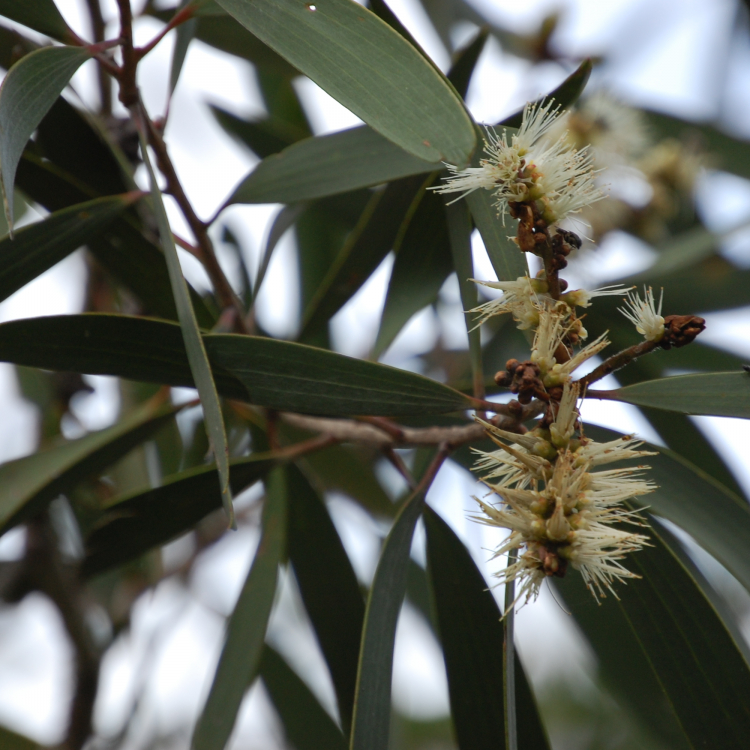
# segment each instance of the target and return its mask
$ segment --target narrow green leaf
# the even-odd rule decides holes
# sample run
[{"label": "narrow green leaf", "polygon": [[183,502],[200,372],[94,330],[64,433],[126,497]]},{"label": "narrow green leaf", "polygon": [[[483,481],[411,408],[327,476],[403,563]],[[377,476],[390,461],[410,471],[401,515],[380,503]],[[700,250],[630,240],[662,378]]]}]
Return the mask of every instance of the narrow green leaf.
[{"label": "narrow green leaf", "polygon": [[424,180],[422,176],[413,176],[391,183],[383,190],[375,193],[357,225],[350,235],[315,296],[304,313],[301,340],[307,340],[321,330],[335,313],[342,308],[361,287],[391,250],[398,236],[399,230]]},{"label": "narrow green leaf", "polygon": [[281,341],[224,334],[206,336],[205,341],[212,362],[222,371],[231,373],[246,387],[249,401],[280,410],[331,415],[389,415],[439,413],[468,408],[471,402],[464,395],[428,378],[387,366],[348,357],[321,349]]},{"label": "narrow green leaf", "polygon": [[227,133],[261,159],[280,152],[294,143],[309,136],[285,122],[272,117],[260,119],[243,119],[215,105],[208,105],[218,123]]},{"label": "narrow green leaf", "polygon": [[88,49],[77,47],[46,47],[26,55],[9,70],[0,87],[0,159],[1,175],[0,186],[2,190],[6,216],[12,231],[13,224],[13,193],[18,163],[28,140],[78,68],[92,56]]},{"label": "narrow green leaf", "polygon": [[95,238],[111,224],[125,208],[141,197],[139,193],[97,199],[57,212],[40,221],[20,229],[12,240],[9,236],[0,241],[0,301],[5,299],[81,246]]},{"label": "narrow green leaf", "polygon": [[[494,204],[494,198],[491,192],[486,190],[476,190],[465,197],[475,224],[481,235],[485,248],[498,280],[512,280],[528,274],[528,267],[524,253],[510,240],[509,235],[515,234],[516,227],[514,222],[506,227],[498,216],[498,212]],[[474,160],[477,167],[480,156],[475,156]]]},{"label": "narrow green leaf", "polygon": [[287,739],[296,750],[346,750],[347,744],[343,734],[334,721],[323,708],[307,686],[281,656],[267,644],[263,651],[259,671],[271,699],[281,719]]},{"label": "narrow green leaf", "polygon": [[627,567],[642,578],[616,588],[620,601],[608,598],[598,605],[574,570],[556,582],[578,622],[591,641],[610,682],[621,687],[621,692],[640,707],[639,713],[670,747],[709,748],[743,747],[750,730],[750,670],[725,627],[698,587],[679,562],[661,541],[656,528],[652,527],[649,534],[653,545],[627,557]]},{"label": "narrow green leaf", "polygon": [[[59,167],[93,191],[89,198],[125,193],[139,189],[131,175],[132,167],[110,134],[94,116],[76,107],[62,97],[58,97],[39,124],[34,142],[33,152]],[[32,152],[32,148],[27,148],[26,153]]]},{"label": "narrow green leaf", "polygon": [[227,514],[230,527],[235,528],[234,513],[229,478],[229,451],[224,421],[214,378],[192,304],[187,283],[183,275],[161,192],[148,153],[148,147],[143,133],[139,133],[141,142],[141,153],[149,174],[153,204],[161,242],[166,261],[173,293],[191,372],[201,399],[209,442],[217,464],[224,508]]},{"label": "narrow green leaf", "polygon": [[[206,516],[222,507],[218,473],[214,467],[201,466],[167,478],[159,487],[114,498],[108,504],[102,516],[88,533],[85,544],[86,554],[82,569],[85,576],[91,577],[136,559],[152,549],[167,543],[189,531]],[[231,461],[231,491],[239,493],[261,478],[272,468],[275,462],[265,454],[255,454],[247,458]]]},{"label": "narrow green leaf", "polygon": [[610,399],[647,407],[693,415],[706,415],[745,418],[750,418],[750,374],[744,372],[716,373],[686,375],[643,382],[606,392]]},{"label": "narrow green leaf", "polygon": [[[747,553],[747,541],[750,537],[750,505],[714,479],[674,452],[655,446],[648,447],[658,453],[646,459],[649,466],[648,477],[658,484],[660,488],[643,499],[653,512],[683,528],[707,551],[715,557],[750,591],[750,558]],[[586,434],[602,442],[618,438],[618,433],[598,427],[586,425]]]},{"label": "narrow green leaf", "polygon": [[400,231],[401,239],[395,246],[396,256],[381,317],[380,327],[373,350],[373,357],[377,358],[386,350],[413,315],[427,305],[436,301],[440,289],[453,268],[446,216],[442,196],[424,189],[435,180],[431,176],[422,188],[423,192],[415,197],[416,210],[410,210]]},{"label": "narrow green leaf", "polygon": [[[136,221],[129,215],[123,215],[89,243],[89,249],[103,267],[132,292],[144,305],[145,313],[172,320],[178,317],[171,290],[170,281],[164,255],[159,248],[146,237]],[[46,161],[34,157],[27,151],[19,164],[17,183],[24,193],[53,213],[96,196],[96,191],[78,183],[74,177]],[[190,287],[191,296],[201,327],[211,328],[215,323],[215,318],[209,311],[200,295]]]},{"label": "narrow green leaf", "polygon": [[284,206],[277,215],[270,229],[264,250],[258,269],[256,277],[255,286],[252,293],[252,300],[254,304],[260,291],[263,282],[274,251],[276,246],[286,231],[292,227],[300,215],[304,207],[303,205]]},{"label": "narrow green leaf", "polygon": [[484,378],[482,366],[482,354],[480,330],[473,315],[469,311],[477,307],[478,298],[476,285],[471,280],[474,275],[471,240],[472,228],[471,219],[466,205],[460,202],[446,207],[451,253],[458,279],[461,299],[467,331],[473,383],[476,396],[484,397]]},{"label": "narrow green leaf", "polygon": [[0,746],[6,750],[43,750],[43,747],[38,743],[5,727],[0,727]]},{"label": "narrow green leaf", "polygon": [[390,724],[392,668],[396,626],[406,587],[408,565],[413,532],[424,507],[424,494],[417,494],[406,503],[397,517],[383,547],[367,603],[361,643],[350,748],[354,750],[387,750]]},{"label": "narrow green leaf", "polygon": [[8,462],[0,466],[0,485],[3,489],[0,501],[0,528],[2,532],[37,512],[58,495],[72,488],[80,481],[99,472],[116,461],[146,439],[173,417],[177,409],[170,405],[162,405],[157,401],[150,401],[114,426],[88,435],[75,441],[66,442],[23,458]]},{"label": "narrow green leaf", "polygon": [[[202,337],[216,373],[216,381],[222,395],[279,410],[332,415],[415,415],[436,414],[469,408],[471,403],[468,397],[438,382],[410,372],[291,342],[229,334],[207,334]],[[165,321],[106,314],[86,314],[18,320],[0,325],[0,360],[33,367],[109,375],[176,386],[194,386],[179,325]]]},{"label": "narrow green leaf", "polygon": [[[194,39],[197,29],[198,20],[194,18],[192,18],[182,23],[176,28],[176,37],[171,61],[169,86],[170,94],[174,93],[184,64],[191,41]],[[182,8],[186,6],[190,0],[184,0],[179,7]]]},{"label": "narrow green leaf", "polygon": [[362,126],[331,134],[305,139],[265,159],[241,182],[227,201],[227,205],[237,203],[291,203],[313,199],[392,181],[404,177],[433,171],[442,167],[441,161],[426,161],[408,153],[368,126]]},{"label": "narrow green leaf", "polygon": [[475,145],[475,132],[463,104],[444,79],[408,42],[371,12],[349,0],[328,0],[321,4],[304,3],[293,0],[218,0],[220,4],[247,28],[342,104],[387,138],[415,156],[429,162],[444,161],[454,164],[466,164]]},{"label": "narrow green leaf", "polygon": [[[366,188],[335,196],[331,196],[306,205],[295,226],[302,310],[306,310],[316,297],[342,252],[347,246],[350,235],[362,218],[369,211],[374,193]],[[319,330],[305,339],[305,343],[330,348],[325,327],[321,326]]]},{"label": "narrow green leaf", "polygon": [[[735,644],[742,653],[746,663],[750,666],[750,646],[742,631],[740,617],[737,611],[733,609],[732,604],[726,596],[726,592],[720,592],[714,588],[692,558],[686,547],[669,529],[666,525],[660,523],[657,528],[661,540],[692,578],[717,614],[732,637]],[[725,568],[721,573],[728,578],[732,576]]]},{"label": "narrow green leaf", "polygon": [[302,597],[330,672],[336,694],[344,732],[348,733],[352,720],[360,643],[365,607],[356,576],[333,523],[323,502],[300,471],[290,466],[287,471],[289,495],[288,551]]},{"label": "narrow green leaf", "polygon": [[52,0],[13,0],[0,0],[0,15],[24,25],[40,33],[62,41],[71,40],[72,33]]},{"label": "narrow green leaf", "polygon": [[192,750],[222,750],[230,737],[244,694],[256,675],[264,647],[265,635],[276,589],[279,564],[284,556],[287,516],[287,490],[283,468],[276,468],[269,477],[262,526],[262,533],[253,562],[234,610],[228,621],[226,638],[210,692],[194,732],[191,745]]},{"label": "narrow green leaf", "polygon": [[[424,514],[427,537],[428,575],[439,627],[448,678],[451,709],[458,744],[461,750],[501,750],[506,747],[504,711],[503,658],[503,628],[500,611],[482,576],[464,545],[447,524],[428,505]],[[521,665],[517,660],[516,670],[519,748],[539,749],[550,747]]]}]

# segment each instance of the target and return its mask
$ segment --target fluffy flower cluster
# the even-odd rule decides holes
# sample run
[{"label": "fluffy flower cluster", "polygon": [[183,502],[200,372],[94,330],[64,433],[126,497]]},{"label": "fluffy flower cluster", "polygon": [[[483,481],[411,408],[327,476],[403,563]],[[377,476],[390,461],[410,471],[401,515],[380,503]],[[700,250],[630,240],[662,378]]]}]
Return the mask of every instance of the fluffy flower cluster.
[{"label": "fluffy flower cluster", "polygon": [[661,316],[663,297],[663,289],[657,308],[652,289],[644,287],[644,300],[642,300],[637,292],[629,291],[626,300],[626,307],[618,310],[635,325],[638,333],[642,334],[647,341],[659,341],[665,336],[665,319]]},{"label": "fluffy flower cluster", "polygon": [[556,224],[566,217],[601,199],[603,195],[595,183],[591,155],[586,149],[578,150],[568,143],[564,134],[552,142],[545,137],[564,113],[551,101],[546,104],[526,104],[521,126],[509,139],[505,129],[499,134],[487,127],[484,150],[488,157],[482,160],[479,167],[460,168],[446,164],[451,173],[446,184],[434,189],[442,193],[459,192],[461,197],[480,189],[486,189],[494,192],[499,213],[505,218],[510,203],[537,202],[540,213],[549,225]]},{"label": "fluffy flower cluster", "polygon": [[[564,319],[574,316],[576,307],[589,307],[593,298],[610,295],[620,295],[629,290],[620,285],[613,285],[593,290],[578,289],[563,294],[557,304],[549,295],[547,281],[542,278],[519,277],[514,281],[485,281],[472,279],[475,283],[490,288],[502,290],[503,294],[501,298],[491,300],[469,311],[478,315],[477,326],[496,315],[510,313],[518,324],[518,328],[522,330],[536,328],[540,322],[540,310],[556,307]],[[586,332],[581,328],[578,335],[585,340]]]},{"label": "fluffy flower cluster", "polygon": [[613,582],[638,576],[626,569],[620,561],[630,552],[639,550],[648,543],[645,535],[621,528],[623,524],[643,526],[640,516],[622,505],[625,501],[652,492],[656,486],[640,476],[644,466],[594,471],[597,466],[653,454],[638,449],[641,444],[629,436],[607,443],[597,443],[577,434],[579,416],[576,408],[578,385],[566,383],[555,421],[546,429],[538,428],[523,435],[514,434],[485,423],[488,434],[499,448],[493,452],[476,451],[480,456],[474,469],[487,473],[482,480],[497,499],[494,503],[477,499],[483,514],[475,519],[485,524],[508,529],[511,534],[495,553],[496,557],[518,549],[518,559],[496,575],[502,583],[519,582],[516,601],[536,599],[542,582],[549,576],[563,576],[569,566],[579,571],[594,596],[604,597],[608,591],[617,596],[612,587]]}]

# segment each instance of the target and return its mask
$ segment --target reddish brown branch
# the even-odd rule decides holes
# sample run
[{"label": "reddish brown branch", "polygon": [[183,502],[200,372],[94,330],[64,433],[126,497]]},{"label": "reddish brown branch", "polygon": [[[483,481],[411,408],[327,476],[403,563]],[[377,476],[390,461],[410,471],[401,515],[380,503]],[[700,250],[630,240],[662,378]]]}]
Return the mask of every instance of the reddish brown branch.
[{"label": "reddish brown branch", "polygon": [[[660,346],[660,342],[656,341],[643,341],[641,343],[628,348],[612,356],[592,371],[583,377],[578,382],[583,389],[587,386],[622,368],[639,357],[652,351]],[[588,396],[593,392],[589,391],[585,394]]]}]

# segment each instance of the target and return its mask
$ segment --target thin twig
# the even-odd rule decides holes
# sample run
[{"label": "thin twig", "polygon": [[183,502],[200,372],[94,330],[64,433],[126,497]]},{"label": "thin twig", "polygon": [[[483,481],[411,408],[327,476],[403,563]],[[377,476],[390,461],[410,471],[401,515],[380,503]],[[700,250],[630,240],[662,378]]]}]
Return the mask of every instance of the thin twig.
[{"label": "thin twig", "polygon": [[[503,618],[504,640],[503,660],[504,664],[505,723],[506,735],[506,750],[518,750],[517,734],[515,680],[514,608],[515,602],[515,582],[511,580],[505,582],[505,613]],[[507,565],[510,566],[516,562],[517,550],[511,550],[508,554]]]},{"label": "thin twig", "polygon": [[[105,117],[111,115],[112,111],[112,89],[110,76],[101,64],[97,70],[99,91],[101,103],[100,108],[100,113]],[[104,42],[106,27],[102,14],[99,0],[86,0],[92,32],[93,38],[96,43]]]},{"label": "thin twig", "polygon": [[100,661],[100,654],[86,619],[86,606],[82,587],[77,577],[76,569],[64,563],[59,553],[57,539],[49,517],[48,511],[44,511],[28,525],[26,562],[28,580],[31,588],[39,590],[50,598],[58,609],[75,653],[75,691],[71,705],[68,729],[61,750],[80,750],[91,736],[93,710],[97,693]]},{"label": "thin twig", "polygon": [[[304,430],[326,434],[342,442],[354,442],[374,445],[382,448],[388,446],[401,447],[438,445],[445,442],[455,447],[471,442],[483,439],[485,432],[484,428],[476,423],[446,427],[413,428],[399,425],[400,435],[396,435],[371,423],[364,423],[357,420],[316,417],[292,413],[284,412],[279,415],[286,423]],[[508,417],[499,424],[504,429],[510,429],[544,410],[544,404],[535,401],[522,409],[519,419]]]},{"label": "thin twig", "polygon": [[417,485],[416,481],[401,457],[397,454],[391,446],[386,446],[383,450],[383,454],[405,480],[410,490],[414,491]]},{"label": "thin twig", "polygon": [[194,16],[197,5],[191,4],[179,11],[168,23],[148,44],[141,48],[136,48],[135,52],[139,61],[157,46],[160,41],[173,29],[189,20]]},{"label": "thin twig", "polygon": [[[660,342],[647,340],[622,351],[612,356],[592,371],[583,377],[578,381],[582,389],[589,385],[622,368],[639,357],[652,351],[660,346]],[[587,397],[591,397],[592,391],[587,391]]]},{"label": "thin twig", "polygon": [[132,12],[129,0],[117,0],[120,16],[120,28],[121,50],[123,63],[118,72],[118,79],[120,88],[119,99],[124,106],[129,109],[139,104],[139,96],[136,77],[138,59],[135,53],[133,45],[132,20]]},{"label": "thin twig", "polygon": [[148,140],[156,156],[158,166],[167,181],[167,192],[175,199],[197,242],[200,253],[199,259],[207,271],[222,308],[233,308],[235,312],[234,326],[238,332],[247,333],[244,321],[245,312],[242,304],[232,288],[218,262],[212,242],[208,234],[207,225],[199,219],[185,193],[169,155],[165,142],[160,132],[150,120],[148,120]]}]

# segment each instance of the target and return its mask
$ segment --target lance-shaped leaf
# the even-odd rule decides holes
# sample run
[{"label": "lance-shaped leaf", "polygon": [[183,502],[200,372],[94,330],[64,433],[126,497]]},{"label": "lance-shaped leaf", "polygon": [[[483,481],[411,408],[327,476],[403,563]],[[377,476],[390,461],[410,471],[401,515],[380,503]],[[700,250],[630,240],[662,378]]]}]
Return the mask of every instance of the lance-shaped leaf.
[{"label": "lance-shaped leaf", "polygon": [[232,496],[229,481],[229,452],[225,427],[217,390],[190,296],[188,285],[183,275],[173,236],[155,174],[151,164],[145,137],[141,131],[140,138],[142,155],[149,174],[152,197],[159,234],[168,269],[172,289],[190,369],[201,399],[210,447],[213,452],[218,470],[223,502],[230,527],[235,526]]},{"label": "lance-shaped leaf", "polygon": [[472,226],[467,206],[462,203],[456,203],[445,208],[448,225],[450,245],[453,264],[457,274],[461,299],[467,331],[474,394],[479,397],[484,397],[481,339],[480,331],[473,314],[469,311],[477,307],[478,301],[477,288],[472,279],[474,275],[471,240]]},{"label": "lance-shaped leaf", "polygon": [[5,727],[0,727],[0,746],[7,750],[43,750],[43,747],[38,743]]},{"label": "lance-shaped leaf", "polygon": [[[472,407],[470,398],[436,381],[407,371],[290,342],[229,334],[205,334],[203,338],[215,372],[217,385],[222,395],[279,410],[339,416],[350,415],[418,415],[444,413]],[[0,325],[0,361],[53,370],[69,370],[91,374],[104,374],[176,386],[194,386],[179,325],[164,321],[108,314],[86,314],[19,320]]]},{"label": "lance-shaped leaf", "polygon": [[26,55],[11,68],[0,87],[0,186],[2,190],[6,216],[11,230],[13,225],[13,191],[18,163],[28,140],[76,71],[92,55],[87,49],[78,47],[46,47]]},{"label": "lance-shaped leaf", "polygon": [[251,567],[234,610],[228,621],[226,638],[209,695],[194,732],[191,746],[193,750],[221,750],[227,743],[244,695],[256,675],[263,650],[266,630],[275,594],[279,566],[284,554],[287,517],[287,492],[283,468],[279,467],[272,472],[267,483],[267,495],[262,524],[262,535]]},{"label": "lance-shaped leaf", "polygon": [[361,287],[391,250],[398,237],[400,228],[411,207],[417,205],[414,199],[425,179],[420,176],[413,176],[389,184],[385,189],[374,194],[370,202],[304,313],[301,340],[307,340],[322,329],[330,319]]},{"label": "lance-shaped leaf", "polygon": [[69,40],[74,36],[52,0],[7,0],[0,0],[0,15],[24,25],[36,31],[61,41]]},{"label": "lance-shaped leaf", "polygon": [[[138,558],[153,548],[167,543],[189,531],[206,516],[222,507],[222,503],[217,471],[214,467],[202,466],[167,478],[160,487],[115,498],[108,504],[102,516],[90,530],[85,541],[86,555],[82,569],[85,576],[94,576]],[[234,493],[240,492],[264,476],[276,462],[265,454],[257,454],[247,458],[231,461],[231,488]]]},{"label": "lance-shaped leaf", "polygon": [[[521,276],[528,275],[528,267],[524,253],[509,238],[509,234],[514,233],[515,227],[510,226],[506,227],[499,218],[492,193],[486,190],[476,190],[465,197],[467,202],[474,222],[481,235],[485,248],[498,280],[514,280]],[[475,157],[476,165],[478,165],[479,157]]]},{"label": "lance-shaped leaf", "polygon": [[[460,750],[496,750],[505,747],[503,663],[503,626],[496,602],[465,546],[446,523],[428,506],[425,510],[425,527],[427,534],[428,575],[445,659],[452,716]],[[522,667],[517,660],[516,665],[516,703],[518,718],[518,747],[544,750],[549,745]]]},{"label": "lance-shaped leaf", "polygon": [[393,654],[397,621],[406,589],[409,556],[414,529],[423,509],[424,494],[416,494],[406,503],[397,517],[383,547],[367,603],[360,652],[353,723],[351,733],[351,750],[386,750],[388,745],[391,705],[391,690]]},{"label": "lance-shaped leaf", "polygon": [[0,484],[2,491],[0,502],[0,531],[4,531],[40,510],[46,503],[75,486],[80,481],[99,472],[116,461],[146,439],[173,417],[177,409],[170,405],[162,405],[160,401],[154,399],[111,428],[96,432],[74,441],[67,442],[23,458],[8,462],[0,466]]},{"label": "lance-shaped leaf", "polygon": [[426,306],[436,301],[440,289],[453,268],[446,215],[442,197],[424,188],[422,193],[415,198],[416,210],[404,221],[399,242],[395,245],[396,255],[386,296],[377,337],[373,350],[373,357],[377,358],[386,350],[413,315]]},{"label": "lance-shaped leaf", "polygon": [[125,195],[93,200],[55,213],[42,220],[19,230],[13,239],[9,237],[0,240],[0,301],[5,299],[81,246],[94,239],[112,223],[126,207],[140,198],[140,192]]},{"label": "lance-shaped leaf", "polygon": [[324,503],[298,468],[288,467],[289,506],[288,551],[303,601],[310,618],[333,681],[343,727],[347,733],[351,725],[353,709],[360,641],[365,609],[357,579],[348,557]]},{"label": "lance-shaped leaf", "polygon": [[642,406],[692,415],[704,415],[746,418],[750,418],[750,374],[746,372],[717,373],[687,375],[648,381],[627,386],[616,390],[602,392],[606,398]]},{"label": "lance-shaped leaf", "polygon": [[235,203],[290,203],[318,198],[392,181],[400,178],[432,171],[443,168],[440,161],[429,162],[409,154],[368,126],[362,126],[336,133],[305,139],[265,159],[241,182],[227,201],[227,205]]},{"label": "lance-shaped leaf", "polygon": [[[648,446],[658,453],[643,460],[650,468],[647,475],[660,487],[642,499],[652,511],[684,529],[705,549],[716,558],[750,591],[750,558],[747,553],[747,540],[750,536],[750,505],[714,479],[674,452],[654,446]],[[604,443],[619,437],[618,433],[598,427],[586,425],[586,435]]]},{"label": "lance-shaped leaf", "polygon": [[266,644],[259,667],[259,671],[271,699],[281,719],[287,738],[296,750],[346,750],[347,744],[341,731],[307,686],[277,651]]},{"label": "lance-shaped leaf", "polygon": [[750,730],[750,705],[746,699],[750,692],[750,670],[728,631],[689,574],[659,538],[657,527],[649,530],[652,546],[628,556],[626,566],[641,578],[616,587],[619,600],[612,597],[598,603],[584,585],[576,571],[570,570],[564,579],[556,581],[577,621],[591,641],[610,682],[618,686],[668,748],[743,747]]},{"label": "lance-shaped leaf", "polygon": [[[171,290],[168,271],[162,251],[146,237],[131,216],[123,215],[90,242],[89,249],[103,267],[128,288],[143,302],[148,313],[168,319],[177,319],[177,313]],[[19,165],[16,183],[25,193],[50,211],[55,212],[87,200],[96,195],[97,191],[88,189],[72,176],[55,165],[31,155],[27,149]],[[207,328],[214,326],[215,319],[206,306],[201,296],[191,288],[191,296],[200,325]]]},{"label": "lance-shaped leaf", "polygon": [[466,163],[475,145],[475,133],[470,119],[463,104],[444,78],[407,41],[371,12],[350,0],[328,0],[319,4],[298,2],[294,0],[219,0],[219,4],[254,34],[314,81],[338,101],[387,138],[415,156],[429,162],[442,161],[460,165]]}]

